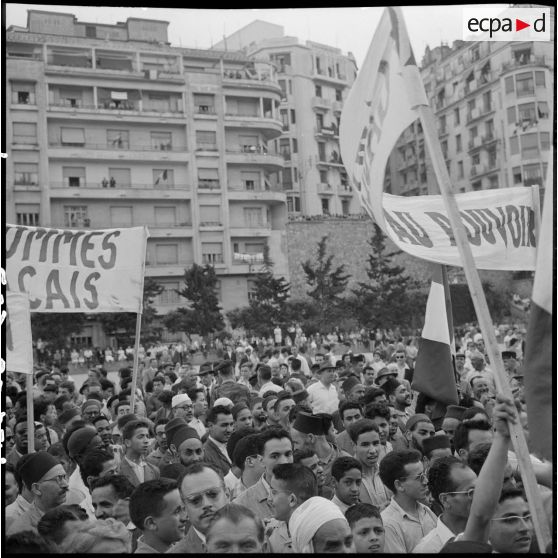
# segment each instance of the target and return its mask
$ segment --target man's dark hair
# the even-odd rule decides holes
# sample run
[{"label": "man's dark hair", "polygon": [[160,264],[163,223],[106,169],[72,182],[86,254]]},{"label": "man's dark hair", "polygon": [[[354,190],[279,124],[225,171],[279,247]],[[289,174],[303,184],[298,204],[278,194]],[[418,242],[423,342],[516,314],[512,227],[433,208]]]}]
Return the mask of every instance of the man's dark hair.
[{"label": "man's dark hair", "polygon": [[273,476],[278,480],[285,482],[289,490],[296,495],[299,504],[318,494],[318,488],[316,476],[309,468],[299,463],[284,463],[276,465],[273,469]]},{"label": "man's dark hair", "polygon": [[228,415],[232,415],[232,411],[227,407],[223,405],[218,405],[209,409],[206,418],[206,424],[215,424],[217,420],[218,415],[221,414]]},{"label": "man's dark hair", "polygon": [[215,525],[220,519],[226,519],[235,525],[238,525],[243,519],[248,518],[254,521],[257,531],[257,537],[259,541],[263,543],[265,534],[264,530],[264,526],[261,519],[251,510],[245,506],[233,503],[229,503],[218,510],[215,514],[210,527],[206,535],[206,539],[211,537],[211,526]]},{"label": "man's dark hair", "polygon": [[[121,399],[117,404],[115,407],[115,413],[117,414],[120,408],[124,406],[127,406],[131,408],[130,401],[128,400]],[[120,393],[119,396],[120,398]]]},{"label": "man's dark hair", "polygon": [[164,497],[169,493],[178,488],[177,481],[165,478],[146,481],[137,486],[134,490],[130,498],[129,507],[129,514],[131,520],[137,528],[143,531],[145,519],[150,516],[159,517],[165,508]]},{"label": "man's dark hair", "polygon": [[96,489],[108,486],[111,486],[119,499],[125,499],[130,497],[134,490],[134,487],[127,477],[123,475],[110,475],[105,477],[99,478],[94,481],[91,486],[91,492]]},{"label": "man's dark hair", "polygon": [[232,456],[232,463],[242,471],[244,471],[246,458],[254,455],[258,455],[258,451],[259,447],[258,442],[258,434],[255,430],[253,434],[244,435],[238,442],[235,446]]},{"label": "man's dark hair", "polygon": [[302,366],[302,361],[299,359],[295,357],[290,359],[290,365],[293,372],[297,372],[301,370]]},{"label": "man's dark hair", "polygon": [[157,397],[158,400],[164,405],[170,405],[172,402],[173,392],[169,390],[163,390]]},{"label": "man's dark hair", "polygon": [[15,480],[18,487],[18,493],[21,493],[23,486],[22,480],[20,475],[19,472],[15,466],[11,463],[7,462],[5,465],[5,471],[13,474]]},{"label": "man's dark hair", "polygon": [[398,380],[394,378],[393,377],[393,381],[390,380],[382,385],[382,388],[388,398],[392,395],[394,395],[396,390],[397,390],[400,386],[404,384]]},{"label": "man's dark hair", "polygon": [[485,415],[487,421],[489,420],[489,416],[485,409],[476,405],[472,405],[464,411],[462,416],[461,419],[462,422],[470,419],[479,413]]},{"label": "man's dark hair", "polygon": [[263,399],[262,404],[263,410],[267,412],[268,411],[267,407],[270,401],[273,400],[277,399],[277,393],[274,391],[270,392],[265,392],[263,395]]},{"label": "man's dark hair", "polygon": [[412,449],[408,449],[404,450],[392,451],[386,454],[380,463],[379,470],[380,477],[384,485],[391,490],[394,494],[397,492],[395,486],[395,481],[406,476],[405,467],[408,464],[417,463],[421,462],[422,455],[418,450]]},{"label": "man's dark hair", "polygon": [[132,421],[139,420],[140,417],[136,415],[133,413],[128,413],[117,418],[116,425],[121,432],[125,425]]},{"label": "man's dark hair", "polygon": [[379,508],[377,506],[367,503],[358,503],[349,507],[345,512],[345,517],[351,528],[352,529],[357,522],[362,519],[373,518],[380,519],[383,523]]},{"label": "man's dark hair", "polygon": [[50,405],[54,404],[43,396],[40,397],[34,400],[33,407],[34,412],[34,416],[36,420],[40,420],[41,415],[45,415],[47,412]]},{"label": "man's dark hair", "polygon": [[158,426],[167,424],[169,421],[169,419],[167,418],[159,418],[155,423],[154,428],[156,428]]},{"label": "man's dark hair", "polygon": [[442,493],[450,492],[454,490],[455,486],[451,476],[453,468],[466,468],[467,466],[455,456],[445,456],[434,459],[431,463],[428,472],[428,487],[433,498],[440,504],[439,495]]},{"label": "man's dark hair", "polygon": [[488,455],[490,449],[492,445],[492,442],[482,442],[477,444],[468,452],[467,461],[468,466],[475,472],[478,476],[483,465]]},{"label": "man's dark hair", "polygon": [[453,445],[456,452],[463,448],[468,450],[469,444],[468,436],[471,430],[476,430],[489,431],[491,428],[490,424],[486,421],[482,420],[468,420],[459,424],[456,428],[453,439]]},{"label": "man's dark hair", "polygon": [[263,398],[259,397],[254,397],[250,399],[249,405],[251,410],[253,410],[256,405],[261,402],[263,403]]},{"label": "man's dark hair", "polygon": [[57,396],[53,403],[58,413],[62,412],[64,408],[64,404],[69,402],[72,400],[66,395],[61,395]]},{"label": "man's dark hair", "polygon": [[158,375],[155,375],[152,381],[152,385],[153,384],[156,382],[158,382],[164,385],[165,383],[165,379],[164,375],[160,374],[156,374]]},{"label": "man's dark hair", "polygon": [[358,410],[362,413],[362,408],[360,404],[352,401],[345,400],[339,404],[339,416],[342,421],[344,420],[344,412],[347,410],[351,410],[353,409]]},{"label": "man's dark hair", "polygon": [[384,418],[389,422],[390,418],[390,411],[387,405],[381,402],[377,402],[366,405],[364,413],[365,417],[369,419],[373,419],[377,417]]},{"label": "man's dark hair", "polygon": [[517,498],[519,497],[526,501],[526,498],[522,490],[518,488],[514,487],[507,487],[502,489],[499,498],[498,503],[501,503],[509,499]]},{"label": "man's dark hair", "polygon": [[41,518],[37,526],[37,531],[46,541],[58,544],[62,542],[66,534],[65,529],[65,521],[87,521],[88,517],[87,512],[77,504],[71,505],[61,505],[49,510]]},{"label": "man's dark hair", "polygon": [[227,449],[227,453],[231,459],[237,444],[243,437],[257,433],[256,429],[252,427],[244,427],[237,430],[233,431],[228,440],[226,444]]},{"label": "man's dark hair", "polygon": [[273,408],[276,413],[278,409],[281,402],[290,399],[294,401],[292,395],[292,393],[286,391],[282,391],[277,394],[277,399],[274,404]]},{"label": "man's dark hair", "polygon": [[286,438],[292,441],[289,432],[283,428],[274,426],[265,429],[260,432],[258,436],[258,454],[263,456],[264,454],[266,444],[269,440],[276,439],[280,440]]},{"label": "man's dark hair", "polygon": [[101,414],[99,415],[98,415],[91,420],[91,424],[96,425],[96,423],[102,420],[108,421],[110,425],[110,421],[111,422],[105,415]]},{"label": "man's dark hair", "polygon": [[57,550],[52,543],[47,542],[43,537],[31,530],[26,530],[15,533],[5,539],[3,548],[6,555],[17,554],[56,554]]},{"label": "man's dark hair", "polygon": [[333,462],[331,470],[331,476],[338,481],[343,477],[346,472],[353,469],[357,469],[362,472],[362,465],[358,460],[353,457],[347,456],[341,456],[336,458]]},{"label": "man's dark hair", "polygon": [[193,403],[197,400],[197,397],[198,393],[203,393],[205,396],[205,389],[202,387],[193,387],[187,390],[187,395],[189,396]]},{"label": "man's dark hair", "polygon": [[262,365],[258,370],[258,374],[261,380],[266,382],[271,380],[272,375],[270,366]]},{"label": "man's dark hair", "polygon": [[316,455],[315,450],[310,448],[301,448],[303,449],[298,449],[294,450],[293,455],[293,462],[295,463],[299,463],[304,459],[310,458]]},{"label": "man's dark hair", "polygon": [[379,433],[379,429],[377,425],[371,420],[367,418],[363,418],[349,425],[347,430],[350,438],[356,444],[360,435],[369,432],[373,431]]},{"label": "man's dark hair", "polygon": [[88,400],[95,400],[101,402],[99,403],[103,403],[103,396],[99,393],[96,392],[88,394],[87,399]]},{"label": "man's dark hair", "polygon": [[164,374],[169,380],[172,386],[175,383],[178,378],[177,374],[173,371],[166,371]]},{"label": "man's dark hair", "polygon": [[86,486],[88,485],[87,478],[91,476],[97,478],[102,472],[104,463],[114,459],[114,455],[113,452],[102,448],[97,449],[93,447],[92,449],[88,449],[82,457],[80,463],[80,474],[83,481]]},{"label": "man's dark hair", "polygon": [[113,382],[105,378],[101,378],[100,380],[101,388],[103,391],[110,388],[115,389],[115,386]]},{"label": "man's dark hair", "polygon": [[127,440],[131,439],[139,428],[147,428],[149,432],[149,423],[141,418],[137,420],[131,421],[126,424],[122,430],[122,439]]},{"label": "man's dark hair", "polygon": [[361,401],[362,405],[366,406],[370,403],[373,403],[375,398],[382,395],[386,395],[386,392],[382,388],[376,387],[369,387],[365,392],[363,396]]},{"label": "man's dark hair", "polygon": [[68,442],[71,435],[76,431],[80,429],[89,425],[85,420],[79,419],[72,423],[68,429],[65,432],[62,438],[62,444],[65,452],[69,456],[68,447]]}]

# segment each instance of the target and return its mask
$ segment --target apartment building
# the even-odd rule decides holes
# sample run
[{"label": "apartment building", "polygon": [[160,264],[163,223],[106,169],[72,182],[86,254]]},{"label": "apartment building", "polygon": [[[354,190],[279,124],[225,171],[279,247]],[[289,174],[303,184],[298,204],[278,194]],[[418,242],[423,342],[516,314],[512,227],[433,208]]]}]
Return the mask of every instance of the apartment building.
[{"label": "apartment building", "polygon": [[248,303],[254,277],[268,249],[278,275],[289,277],[285,249],[286,197],[280,178],[286,162],[273,143],[283,132],[280,109],[282,92],[274,65],[267,60],[237,52],[176,48],[167,43],[168,22],[133,18],[114,25],[80,22],[71,14],[29,10],[27,28],[9,28],[6,34],[6,136],[8,151],[6,170],[6,212],[7,222],[34,226],[101,229],[147,225],[150,234],[146,257],[146,274],[166,288],[156,301],[156,309],[162,314],[184,303],[174,290],[179,287],[185,268],[195,263],[214,265],[220,280],[220,296],[225,311]]},{"label": "apartment building", "polygon": [[[554,54],[554,42],[471,42],[455,41],[451,47],[443,45],[432,50],[427,48],[422,61],[421,72],[427,95],[438,121],[438,134],[454,190],[460,192],[538,184],[543,189],[553,130]],[[417,121],[402,134],[389,160],[385,181],[385,189],[399,195],[417,195],[429,193],[428,184],[437,188],[429,155],[425,147],[421,124]]]},{"label": "apartment building", "polygon": [[247,55],[260,57],[273,63],[278,73],[278,82],[281,88],[280,116],[282,121],[282,135],[273,141],[274,149],[285,157],[285,164],[280,180],[287,197],[287,206],[290,217],[309,215],[347,215],[361,212],[360,204],[351,187],[340,155],[339,140],[339,124],[343,103],[356,76],[357,71],[356,62],[352,54],[345,55],[337,48],[310,41],[300,44],[297,38],[285,36],[283,27],[263,21],[256,20],[215,45],[215,49],[242,49]]}]

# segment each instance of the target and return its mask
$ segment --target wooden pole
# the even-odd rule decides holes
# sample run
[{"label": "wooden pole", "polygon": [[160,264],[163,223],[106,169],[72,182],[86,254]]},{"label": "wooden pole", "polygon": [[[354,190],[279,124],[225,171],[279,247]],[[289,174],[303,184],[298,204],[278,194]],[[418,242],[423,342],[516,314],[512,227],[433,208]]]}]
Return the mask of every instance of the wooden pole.
[{"label": "wooden pole", "polygon": [[34,442],[34,423],[33,390],[33,373],[26,373],[26,396],[27,418],[27,437],[28,453],[32,453],[35,451]]},{"label": "wooden pole", "polygon": [[[417,107],[422,124],[426,143],[432,159],[432,163],[456,241],[473,302],[493,370],[498,391],[507,398],[514,399],[507,379],[486,300],[480,279],[452,189],[450,180],[439,141],[435,117],[430,106],[421,105]],[[533,520],[536,535],[540,552],[544,552],[551,539],[549,528],[530,458],[529,452],[522,428],[518,421],[515,425],[509,424],[512,443],[520,468],[523,482]]]},{"label": "wooden pole", "polygon": [[135,335],[134,354],[133,375],[131,385],[131,397],[130,401],[131,413],[135,413],[135,408],[136,388],[138,376],[139,354],[139,350],[141,327],[142,312],[138,312],[137,315]]}]

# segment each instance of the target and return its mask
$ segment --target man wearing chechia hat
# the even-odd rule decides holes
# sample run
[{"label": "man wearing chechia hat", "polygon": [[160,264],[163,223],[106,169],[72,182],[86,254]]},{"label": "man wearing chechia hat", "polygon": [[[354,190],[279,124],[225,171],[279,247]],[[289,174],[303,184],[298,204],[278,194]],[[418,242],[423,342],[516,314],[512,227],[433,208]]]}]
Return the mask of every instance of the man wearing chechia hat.
[{"label": "man wearing chechia hat", "polygon": [[329,486],[331,482],[331,468],[335,459],[340,456],[350,456],[347,452],[340,450],[337,446],[326,439],[326,436],[331,425],[331,419],[329,420],[325,417],[300,411],[291,427],[291,435],[294,449],[311,449],[317,456],[320,464],[323,468],[323,472],[325,479],[324,485]]},{"label": "man wearing chechia hat", "polygon": [[68,491],[68,481],[65,470],[58,460],[47,452],[42,451],[25,455],[22,459],[19,469],[22,481],[32,494],[33,500],[28,513],[18,518],[11,524],[6,532],[6,536],[25,531],[31,531],[38,534],[37,526],[42,516],[48,511],[58,506],[66,503],[66,495]]}]

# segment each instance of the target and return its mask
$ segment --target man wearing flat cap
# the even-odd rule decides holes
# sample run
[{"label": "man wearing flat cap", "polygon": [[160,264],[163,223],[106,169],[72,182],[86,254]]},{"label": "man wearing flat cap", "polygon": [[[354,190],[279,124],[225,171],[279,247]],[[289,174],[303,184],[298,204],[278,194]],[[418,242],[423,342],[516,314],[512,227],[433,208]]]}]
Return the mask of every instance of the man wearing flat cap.
[{"label": "man wearing flat cap", "polygon": [[31,531],[38,534],[37,525],[44,514],[48,511],[66,503],[66,495],[68,491],[68,480],[64,469],[58,459],[46,452],[42,451],[23,456],[19,469],[23,484],[30,490],[33,500],[28,513],[19,517],[11,524],[6,532],[6,536],[25,531]]},{"label": "man wearing flat cap", "polygon": [[325,486],[330,486],[331,480],[331,470],[333,463],[338,456],[349,456],[349,454],[327,440],[326,435],[332,423],[331,417],[318,415],[300,411],[291,427],[291,435],[294,450],[301,449],[308,449],[312,451],[317,455],[319,463],[323,467],[324,483]]},{"label": "man wearing flat cap", "polygon": [[336,375],[336,368],[328,363],[323,363],[318,372],[319,381],[306,387],[309,396],[309,400],[313,413],[317,413],[321,412],[333,415],[338,408],[339,404],[339,397],[336,389],[334,383]]}]

